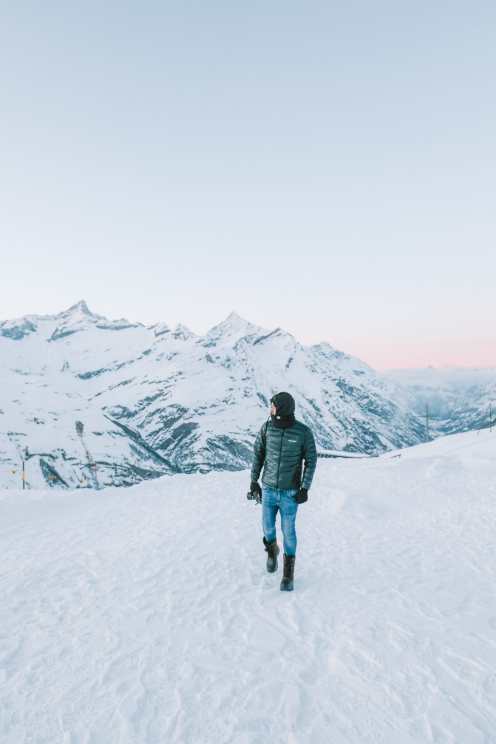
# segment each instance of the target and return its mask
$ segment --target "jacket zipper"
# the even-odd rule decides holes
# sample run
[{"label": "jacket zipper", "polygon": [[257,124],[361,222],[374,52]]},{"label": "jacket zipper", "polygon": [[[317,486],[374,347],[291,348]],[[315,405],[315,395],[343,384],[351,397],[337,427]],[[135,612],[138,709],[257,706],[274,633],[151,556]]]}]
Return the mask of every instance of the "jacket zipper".
[{"label": "jacket zipper", "polygon": [[283,428],[282,432],[280,444],[280,449],[278,462],[277,481],[277,490],[279,486],[279,477],[280,465],[282,450],[282,444],[283,438],[285,431]]}]

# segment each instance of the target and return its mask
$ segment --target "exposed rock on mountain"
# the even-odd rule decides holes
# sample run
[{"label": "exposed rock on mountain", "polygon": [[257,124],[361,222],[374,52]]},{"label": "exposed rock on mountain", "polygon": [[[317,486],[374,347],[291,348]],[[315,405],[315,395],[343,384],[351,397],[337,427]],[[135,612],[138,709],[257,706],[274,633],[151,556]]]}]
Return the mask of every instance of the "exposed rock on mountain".
[{"label": "exposed rock on mountain", "polygon": [[[147,326],[122,319],[113,321],[92,312],[83,300],[57,315],[34,315],[0,323],[1,394],[0,413],[0,482],[4,485],[19,485],[21,456],[25,459],[26,479],[32,485],[53,485],[90,486],[97,471],[99,484],[129,484],[166,473],[246,468],[250,463],[254,437],[267,415],[271,394],[285,388],[295,396],[298,417],[314,429],[319,451],[334,450],[374,453],[423,441],[425,435],[423,419],[411,411],[409,400],[400,387],[378,375],[370,367],[325,343],[305,346],[282,328],[264,329],[233,313],[200,337],[181,324],[172,330],[165,322]],[[83,422],[83,434],[76,433],[75,421]]]}]

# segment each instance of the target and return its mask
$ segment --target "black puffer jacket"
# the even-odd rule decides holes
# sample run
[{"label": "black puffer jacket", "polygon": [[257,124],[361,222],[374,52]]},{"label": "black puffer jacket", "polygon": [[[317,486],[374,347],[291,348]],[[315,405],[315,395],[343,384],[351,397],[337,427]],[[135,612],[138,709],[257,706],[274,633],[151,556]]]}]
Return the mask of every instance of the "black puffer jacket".
[{"label": "black puffer jacket", "polygon": [[[262,483],[266,486],[282,490],[304,488],[309,490],[316,467],[317,453],[313,435],[309,427],[297,420],[291,426],[284,428],[276,427],[270,419],[262,427],[257,436],[254,447],[254,459],[251,474],[251,481],[257,481],[263,466]],[[302,467],[305,462],[304,472],[302,477]]]}]

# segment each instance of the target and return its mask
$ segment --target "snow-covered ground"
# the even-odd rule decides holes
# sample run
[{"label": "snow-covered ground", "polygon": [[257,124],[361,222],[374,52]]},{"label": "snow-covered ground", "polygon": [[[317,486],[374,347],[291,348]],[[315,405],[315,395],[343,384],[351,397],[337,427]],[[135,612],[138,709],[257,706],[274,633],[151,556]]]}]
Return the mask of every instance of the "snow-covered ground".
[{"label": "snow-covered ground", "polygon": [[279,592],[280,568],[276,576],[265,573],[260,526],[260,507],[245,499],[249,472],[176,475],[126,489],[63,491],[0,491],[0,741],[4,744],[289,744],[494,744],[496,737],[496,432],[454,436],[371,460],[320,460],[308,503],[300,507],[297,524],[299,542],[293,594]]}]

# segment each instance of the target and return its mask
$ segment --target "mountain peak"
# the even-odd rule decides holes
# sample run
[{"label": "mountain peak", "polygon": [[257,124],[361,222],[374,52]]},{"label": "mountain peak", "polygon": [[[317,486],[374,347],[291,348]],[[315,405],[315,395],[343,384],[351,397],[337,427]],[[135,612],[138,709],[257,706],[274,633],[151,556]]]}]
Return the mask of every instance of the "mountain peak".
[{"label": "mountain peak", "polygon": [[235,310],[232,310],[227,317],[223,322],[225,323],[229,322],[230,324],[239,323],[249,323],[245,319],[240,316]]},{"label": "mountain peak", "polygon": [[72,314],[78,312],[85,315],[92,316],[94,315],[90,310],[85,300],[81,299],[76,303],[68,308],[67,310],[63,311],[62,315]]},{"label": "mountain peak", "polygon": [[258,332],[258,328],[242,318],[233,310],[224,320],[210,328],[204,338],[202,343],[207,346],[214,346],[223,345],[232,346],[240,339],[248,335]]},{"label": "mountain peak", "polygon": [[179,322],[174,329],[173,334],[174,337],[184,340],[187,340],[195,337],[197,335],[185,325]]},{"label": "mountain peak", "polygon": [[240,337],[260,332],[264,330],[245,319],[240,316],[237,312],[233,310],[229,314],[224,320],[210,328],[206,335],[207,339],[218,339],[221,337],[228,336],[230,337],[235,336]]},{"label": "mountain peak", "polygon": [[209,332],[213,330],[221,329],[225,329],[234,330],[246,328],[256,328],[253,324],[239,315],[235,310],[232,310],[226,318],[212,327]]}]

